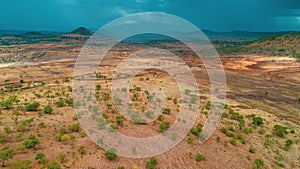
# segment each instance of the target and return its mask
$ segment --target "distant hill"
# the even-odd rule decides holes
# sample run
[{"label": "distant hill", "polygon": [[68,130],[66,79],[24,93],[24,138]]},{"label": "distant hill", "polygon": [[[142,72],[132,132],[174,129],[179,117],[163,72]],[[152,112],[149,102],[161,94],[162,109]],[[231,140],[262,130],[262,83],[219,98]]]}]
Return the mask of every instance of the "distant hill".
[{"label": "distant hill", "polygon": [[300,59],[300,32],[296,32],[294,33],[289,33],[275,36],[273,35],[266,36],[254,41],[251,43],[244,45],[240,45],[225,47],[218,50],[222,54],[258,54],[262,55],[283,56],[292,56]]},{"label": "distant hill", "polygon": [[40,32],[34,31],[30,31],[28,32],[22,33],[21,36],[43,36],[44,34]]},{"label": "distant hill", "polygon": [[93,35],[93,32],[90,30],[84,27],[80,27],[74,30],[67,34],[77,35],[80,35],[89,36]]},{"label": "distant hill", "polygon": [[277,36],[291,33],[295,33],[290,31],[284,32],[255,32],[241,31],[237,30],[239,31],[221,32],[216,32],[207,30],[203,30],[203,34],[204,32],[208,38],[212,40],[218,39],[231,40],[229,39],[242,40],[250,40],[250,41],[259,39],[266,36],[272,35],[273,36]]}]

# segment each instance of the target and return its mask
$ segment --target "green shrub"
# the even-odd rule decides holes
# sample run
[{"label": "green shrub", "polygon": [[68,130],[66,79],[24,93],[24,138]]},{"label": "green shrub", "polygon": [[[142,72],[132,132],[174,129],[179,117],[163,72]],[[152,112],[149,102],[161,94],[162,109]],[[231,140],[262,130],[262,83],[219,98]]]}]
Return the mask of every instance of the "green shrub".
[{"label": "green shrub", "polygon": [[253,169],[263,169],[264,164],[264,160],[260,159],[256,159],[254,163]]},{"label": "green shrub", "polygon": [[111,161],[116,159],[117,157],[116,153],[116,149],[112,149],[108,150],[105,154],[105,156],[108,160],[112,160]]},{"label": "green shrub", "polygon": [[96,85],[96,89],[98,90],[101,90],[101,85]]},{"label": "green shrub", "polygon": [[253,129],[251,128],[244,128],[243,131],[245,134],[248,134],[253,132]]},{"label": "green shrub", "polygon": [[53,108],[52,107],[48,105],[48,107],[47,105],[44,109],[44,113],[47,114],[52,114],[53,110]]},{"label": "green shrub", "polygon": [[36,111],[40,105],[40,103],[36,102],[33,103],[25,105],[25,110],[28,111]]},{"label": "green shrub", "polygon": [[250,147],[249,150],[250,153],[255,153],[256,150],[254,149],[256,148]]},{"label": "green shrub", "polygon": [[64,100],[63,99],[59,99],[56,103],[55,101],[55,105],[58,107],[64,107],[65,105]]},{"label": "green shrub", "polygon": [[159,125],[160,131],[163,132],[167,131],[169,127],[170,123],[171,122],[163,122],[163,123]]},{"label": "green shrub", "polygon": [[154,169],[158,164],[158,160],[154,157],[152,157],[146,164],[146,168],[149,169]]},{"label": "green shrub", "polygon": [[81,145],[80,147],[79,145],[78,151],[80,154],[84,154],[85,152],[85,146]]},{"label": "green shrub", "polygon": [[123,126],[123,116],[118,116],[117,115],[116,120],[117,125],[122,126]]},{"label": "green shrub", "polygon": [[289,147],[290,146],[294,143],[293,142],[292,140],[286,140],[285,143],[285,145]]},{"label": "green shrub", "polygon": [[287,127],[286,127],[279,125],[275,125],[274,128],[274,134],[280,137],[283,137],[288,134]]},{"label": "green shrub", "polygon": [[188,142],[189,144],[193,143],[194,139],[194,137],[190,136],[188,138]]},{"label": "green shrub", "polygon": [[13,153],[12,155],[13,150],[12,148],[6,147],[2,147],[0,151],[0,158],[2,162],[2,167],[3,167],[7,166],[5,164],[6,161],[13,158]]},{"label": "green shrub", "polygon": [[61,167],[57,162],[53,161],[48,165],[47,164],[47,169],[61,169]]},{"label": "green shrub", "polygon": [[162,112],[163,110],[163,114],[171,115],[170,114],[171,110],[168,108],[163,108]]},{"label": "green shrub", "polygon": [[195,158],[197,162],[204,161],[206,160],[206,157],[204,155],[197,153],[199,154],[196,154]]},{"label": "green shrub", "polygon": [[252,119],[252,123],[258,126],[262,125],[263,123],[263,119],[260,117],[253,117]]},{"label": "green shrub", "polygon": [[233,145],[237,145],[237,140],[234,138],[233,137],[230,141],[231,144]]},{"label": "green shrub", "polygon": [[42,163],[44,164],[46,160],[45,159],[45,154],[43,153],[39,153],[35,156],[35,160],[38,161],[39,164]]},{"label": "green shrub", "polygon": [[0,102],[0,107],[4,108],[5,109],[9,109],[13,107],[13,103],[10,101],[6,101],[8,100]]},{"label": "green shrub", "polygon": [[38,144],[39,146],[40,142],[38,139],[36,139],[35,135],[31,134],[30,135],[27,139],[22,142],[24,143],[22,143],[24,147],[30,149],[30,148],[34,148],[35,149]]},{"label": "green shrub", "polygon": [[73,124],[69,126],[69,130],[72,132],[78,132],[80,128],[79,124],[78,123],[74,123],[76,124]]}]

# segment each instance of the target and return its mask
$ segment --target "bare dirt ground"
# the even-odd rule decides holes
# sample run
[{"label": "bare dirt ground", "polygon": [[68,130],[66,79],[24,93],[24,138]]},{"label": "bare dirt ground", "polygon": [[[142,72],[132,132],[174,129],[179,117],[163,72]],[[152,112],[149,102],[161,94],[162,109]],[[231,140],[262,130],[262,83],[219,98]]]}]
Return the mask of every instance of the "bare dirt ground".
[{"label": "bare dirt ground", "polygon": [[[156,168],[177,168],[181,169],[208,168],[212,169],[216,168],[252,168],[256,159],[260,158],[264,160],[264,168],[279,168],[278,162],[286,168],[300,168],[299,144],[300,136],[300,104],[298,100],[300,96],[300,64],[291,58],[286,57],[241,56],[243,57],[221,57],[225,69],[228,88],[226,104],[233,110],[243,116],[247,127],[252,129],[252,133],[244,133],[238,126],[237,121],[225,116],[222,119],[219,127],[211,138],[203,144],[199,144],[196,136],[190,133],[179,145],[167,152],[156,157],[159,164]],[[126,168],[145,168],[148,159],[136,159],[119,157],[112,162],[105,157],[105,151],[90,140],[82,131],[76,132],[67,131],[68,135],[77,136],[73,144],[70,139],[64,142],[55,139],[61,128],[77,123],[73,106],[58,107],[53,104],[60,98],[70,98],[72,94],[68,89],[72,81],[65,80],[66,77],[72,77],[75,60],[74,56],[70,55],[66,57],[56,57],[51,58],[43,57],[25,64],[17,63],[13,65],[8,64],[0,66],[0,87],[5,91],[5,86],[19,84],[23,80],[22,87],[31,86],[34,81],[46,81],[47,85],[4,93],[1,97],[6,98],[10,95],[17,95],[20,100],[19,107],[27,102],[39,101],[41,105],[38,112],[29,112],[22,110],[19,121],[34,117],[33,125],[20,132],[11,132],[1,146],[15,147],[14,158],[8,161],[8,168],[14,168],[13,164],[18,160],[32,160],[31,168],[40,168],[44,165],[34,160],[36,154],[45,152],[47,160],[60,162],[56,157],[62,153],[67,154],[67,158],[61,163],[62,168],[95,169],[108,168],[115,169],[122,166]],[[201,100],[202,106],[199,111],[199,118],[196,123],[202,122],[209,109],[205,108],[205,104],[209,102],[209,82],[204,66],[201,62],[190,61],[198,83],[202,91]],[[295,134],[289,134],[283,138],[274,136],[268,140],[264,135],[273,133],[273,126],[277,124],[287,126],[289,130],[295,130]],[[42,143],[35,149],[17,150],[30,133],[35,134]],[[11,110],[2,110],[0,131],[1,135],[5,126],[9,126],[14,131],[14,124],[9,115]],[[232,139],[219,130],[223,128],[232,128],[231,132],[244,136],[245,142],[232,143]],[[251,116],[254,115],[264,118],[264,126],[253,126]],[[101,78],[96,82],[102,86],[101,94],[108,90],[108,78]],[[54,112],[50,115],[46,114],[38,115],[46,105],[54,106]],[[291,139],[294,143],[290,150],[283,150],[286,139]],[[205,155],[207,160],[198,162],[194,159],[197,153]],[[161,73],[160,80],[167,84],[172,81],[165,75]],[[150,126],[146,125],[142,127],[150,127],[155,132],[159,133],[158,124]],[[80,145],[85,147],[83,153],[77,152]],[[254,147],[257,151],[253,153],[248,152],[250,147]],[[194,137],[194,141],[189,144],[188,137]],[[47,97],[43,95],[46,91],[51,91],[47,94],[54,97]],[[45,127],[39,127],[40,122],[45,122]],[[34,93],[39,93],[43,96],[39,99]],[[17,141],[16,136],[21,133],[21,139]],[[130,123],[125,121],[125,127],[129,127]],[[172,116],[165,118],[171,121]],[[110,60],[111,64],[118,61]]]}]

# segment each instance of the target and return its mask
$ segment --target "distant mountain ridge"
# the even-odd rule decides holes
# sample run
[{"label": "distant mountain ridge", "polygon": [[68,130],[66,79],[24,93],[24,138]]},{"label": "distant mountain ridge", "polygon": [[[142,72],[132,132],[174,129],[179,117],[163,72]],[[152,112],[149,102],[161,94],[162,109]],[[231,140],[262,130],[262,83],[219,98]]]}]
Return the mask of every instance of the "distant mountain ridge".
[{"label": "distant mountain ridge", "polygon": [[84,27],[80,27],[76,29],[68,33],[68,34],[79,35],[89,36],[93,35],[93,32],[90,30]]},{"label": "distant mountain ridge", "polygon": [[[279,32],[258,32],[238,31],[222,32],[218,32],[207,30],[202,30],[205,35],[210,39],[214,40],[215,39],[229,39],[252,40],[250,41],[256,40],[269,35],[276,36],[285,34],[294,33],[293,31]],[[80,27],[78,28],[73,30],[73,31],[65,33],[60,32],[46,31],[29,31],[21,30],[23,31],[13,30],[0,30],[0,37],[3,36],[15,36],[25,34],[27,31],[28,35],[32,34],[36,34],[40,33],[45,34],[59,34],[76,35],[89,36],[93,35],[94,32],[84,27]]]}]

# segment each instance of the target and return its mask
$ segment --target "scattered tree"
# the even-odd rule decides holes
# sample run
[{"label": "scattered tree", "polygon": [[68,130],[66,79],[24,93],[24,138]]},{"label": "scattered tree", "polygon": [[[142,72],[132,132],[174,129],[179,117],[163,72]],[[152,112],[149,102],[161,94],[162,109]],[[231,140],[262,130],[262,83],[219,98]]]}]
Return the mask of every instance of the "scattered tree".
[{"label": "scattered tree", "polygon": [[149,169],[154,169],[158,164],[158,160],[154,157],[152,157],[146,164],[146,168]]},{"label": "scattered tree", "polygon": [[80,147],[79,145],[78,151],[80,154],[84,154],[85,152],[85,146],[81,145]]},{"label": "scattered tree", "polygon": [[47,166],[47,169],[61,169],[61,167],[57,162],[53,161]]},{"label": "scattered tree", "polygon": [[258,126],[259,126],[263,124],[263,119],[260,117],[253,117],[252,121],[253,123],[254,124]]},{"label": "scattered tree", "polygon": [[204,161],[206,160],[206,157],[204,155],[197,153],[199,154],[196,154],[195,158],[197,162]]},{"label": "scattered tree", "polygon": [[44,113],[47,114],[52,114],[53,110],[53,108],[52,107],[48,105],[48,107],[47,105],[44,109]]},{"label": "scattered tree", "polygon": [[36,140],[36,136],[32,134],[30,134],[30,135],[27,139],[22,142],[24,143],[22,143],[24,147],[29,149],[32,148],[36,149],[36,146],[40,144],[40,142],[37,138]]},{"label": "scattered tree", "polygon": [[274,134],[280,137],[283,137],[288,134],[287,127],[286,127],[279,125],[275,125],[274,128]]},{"label": "scattered tree", "polygon": [[2,148],[1,149],[0,154],[0,158],[2,162],[2,167],[6,167],[5,161],[6,162],[8,160],[13,158],[13,153],[12,155],[13,149],[8,147],[4,147]]},{"label": "scattered tree", "polygon": [[76,124],[73,124],[69,126],[69,130],[72,132],[78,132],[80,128],[79,124],[75,123]]},{"label": "scattered tree", "polygon": [[170,123],[171,122],[163,122],[163,123],[159,125],[160,131],[163,132],[167,131],[169,127]]},{"label": "scattered tree", "polygon": [[253,169],[263,169],[264,164],[264,160],[260,159],[256,159],[254,163]]},{"label": "scattered tree", "polygon": [[36,111],[40,105],[40,103],[39,102],[35,102],[30,104],[25,105],[24,109],[27,111]]},{"label": "scattered tree", "polygon": [[116,159],[117,157],[116,153],[116,149],[112,149],[108,150],[105,154],[105,156],[108,160],[112,160],[111,161]]},{"label": "scattered tree", "polygon": [[35,160],[38,161],[39,164],[43,163],[44,164],[46,160],[45,158],[45,154],[43,153],[39,153],[35,156]]},{"label": "scattered tree", "polygon": [[250,154],[251,153],[255,153],[256,152],[255,148],[251,147],[249,149]]}]

